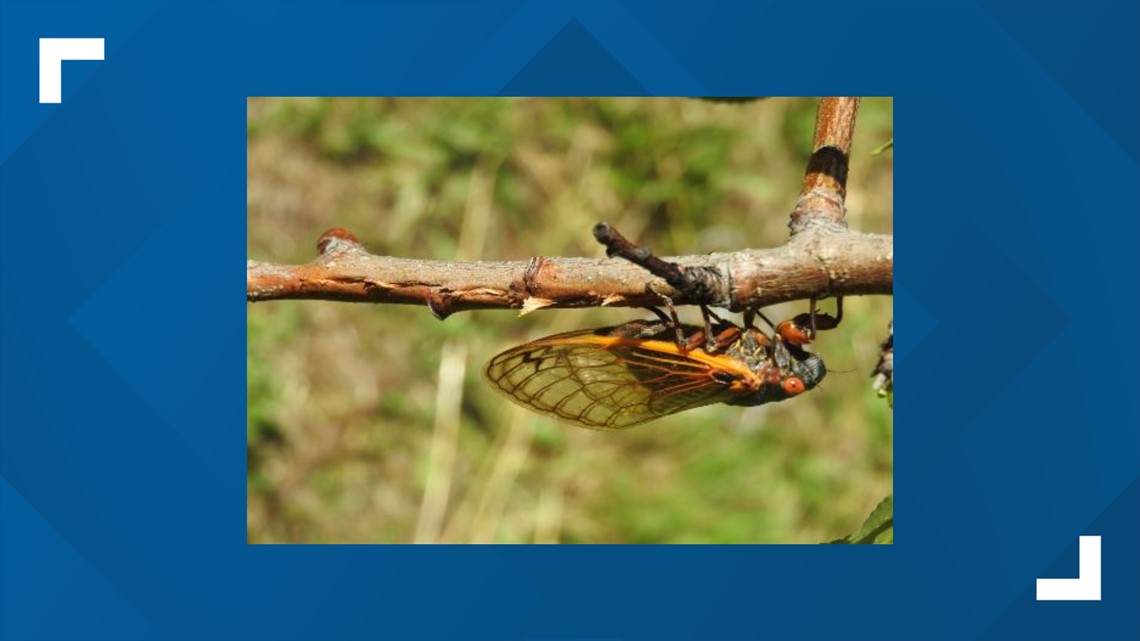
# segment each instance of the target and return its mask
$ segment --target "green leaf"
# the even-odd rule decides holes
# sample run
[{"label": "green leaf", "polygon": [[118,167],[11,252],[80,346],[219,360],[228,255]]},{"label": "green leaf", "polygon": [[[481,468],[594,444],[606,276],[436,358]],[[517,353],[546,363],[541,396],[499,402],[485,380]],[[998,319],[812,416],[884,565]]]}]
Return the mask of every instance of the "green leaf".
[{"label": "green leaf", "polygon": [[829,542],[835,544],[888,544],[893,543],[893,495],[887,497],[880,503],[866,520],[859,531],[844,538]]}]

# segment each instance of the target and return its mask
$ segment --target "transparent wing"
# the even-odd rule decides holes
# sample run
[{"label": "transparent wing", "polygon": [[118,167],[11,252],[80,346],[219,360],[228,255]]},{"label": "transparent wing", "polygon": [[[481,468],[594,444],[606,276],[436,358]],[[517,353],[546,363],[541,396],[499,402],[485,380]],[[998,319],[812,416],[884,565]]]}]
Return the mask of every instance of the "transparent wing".
[{"label": "transparent wing", "polygon": [[712,366],[678,353],[673,343],[656,340],[635,340],[606,335],[607,330],[586,330],[547,337],[509,350],[493,358],[486,369],[486,375],[496,388],[520,405],[587,428],[605,430],[624,428],[680,411],[726,400],[730,396],[726,386],[713,380],[709,374]]}]

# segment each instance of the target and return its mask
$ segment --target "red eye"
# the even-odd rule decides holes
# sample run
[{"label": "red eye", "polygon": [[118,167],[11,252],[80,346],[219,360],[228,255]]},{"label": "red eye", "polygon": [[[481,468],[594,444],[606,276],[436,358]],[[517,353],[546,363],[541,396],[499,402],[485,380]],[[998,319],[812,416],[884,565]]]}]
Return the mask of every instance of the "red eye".
[{"label": "red eye", "polygon": [[791,395],[796,395],[805,391],[805,386],[801,379],[794,377],[790,377],[783,382],[782,386],[785,392]]}]

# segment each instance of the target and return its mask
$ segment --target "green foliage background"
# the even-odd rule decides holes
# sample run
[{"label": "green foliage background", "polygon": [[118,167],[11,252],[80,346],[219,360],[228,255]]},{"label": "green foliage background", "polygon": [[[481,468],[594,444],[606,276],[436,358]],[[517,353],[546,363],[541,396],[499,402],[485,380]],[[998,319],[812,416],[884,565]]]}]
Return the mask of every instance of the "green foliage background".
[{"label": "green foliage background", "polygon": [[[695,410],[618,433],[589,432],[520,410],[490,389],[481,372],[491,355],[527,340],[570,329],[618,324],[647,314],[631,309],[542,310],[521,318],[511,311],[463,312],[440,323],[423,307],[305,301],[269,302],[248,306],[248,540],[252,542],[361,543],[405,542],[818,543],[854,534],[892,488],[892,413],[885,400],[875,397],[868,377],[892,312],[889,296],[847,299],[844,324],[815,343],[831,371],[821,386],[802,398],[757,408],[713,407]],[[539,99],[367,99],[250,99],[248,107],[248,249],[251,259],[297,263],[314,258],[316,238],[329,227],[348,227],[375,253],[407,257],[472,260],[526,259],[534,255],[602,255],[591,235],[592,224],[604,219],[663,256],[780,245],[810,151],[815,100],[773,99],[734,104],[675,98]],[[861,231],[892,232],[892,153],[870,154],[894,136],[890,99],[868,99],[862,104],[849,184],[849,225]],[[782,319],[807,308],[803,303],[772,309]],[[459,381],[457,388],[439,393],[441,380]]]}]

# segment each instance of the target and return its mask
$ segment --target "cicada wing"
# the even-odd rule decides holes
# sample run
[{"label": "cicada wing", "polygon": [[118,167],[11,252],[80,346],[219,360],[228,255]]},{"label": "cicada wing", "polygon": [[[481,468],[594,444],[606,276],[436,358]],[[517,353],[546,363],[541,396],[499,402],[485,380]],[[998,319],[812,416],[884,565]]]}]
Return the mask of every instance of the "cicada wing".
[{"label": "cicada wing", "polygon": [[620,346],[623,364],[642,384],[652,390],[647,402],[649,410],[656,416],[663,416],[706,405],[729,400],[731,395],[727,387],[710,377],[710,370],[714,367],[709,362],[692,358],[674,349],[672,344],[659,341],[646,342]]},{"label": "cicada wing", "polygon": [[621,429],[683,410],[725,400],[725,388],[708,377],[708,366],[677,353],[654,349],[653,345],[669,346],[663,341],[630,340],[607,335],[608,329],[566,333],[544,338],[509,350],[493,358],[486,369],[487,378],[514,402],[526,407],[587,428],[604,430]]},{"label": "cicada wing", "polygon": [[518,404],[563,420],[594,429],[618,429],[656,418],[647,408],[651,391],[642,385],[621,363],[620,356],[593,340],[594,332],[576,332],[544,338],[512,349],[493,358],[486,369],[486,375],[497,388]]}]

